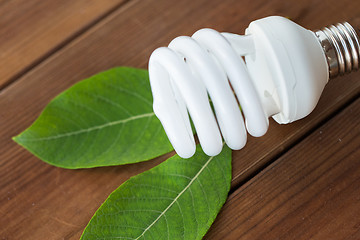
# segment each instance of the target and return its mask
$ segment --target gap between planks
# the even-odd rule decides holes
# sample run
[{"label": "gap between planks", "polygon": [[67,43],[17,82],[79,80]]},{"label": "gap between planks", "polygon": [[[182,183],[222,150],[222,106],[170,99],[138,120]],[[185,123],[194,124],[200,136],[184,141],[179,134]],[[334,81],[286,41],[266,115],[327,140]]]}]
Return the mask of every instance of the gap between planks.
[{"label": "gap between planks", "polygon": [[360,96],[349,105],[340,111],[328,121],[323,124],[305,139],[266,168],[259,174],[231,195],[205,238],[206,239],[329,239],[358,239],[360,227],[358,217],[360,204],[355,183],[359,177],[359,163],[358,159],[359,153],[359,117]]},{"label": "gap between planks", "polygon": [[69,44],[74,41],[93,28],[97,25],[109,18],[114,14],[117,15],[116,12],[120,9],[124,8],[131,2],[136,2],[139,0],[124,0],[113,7],[98,17],[90,21],[84,26],[79,29],[71,35],[66,38],[52,48],[51,48],[41,56],[29,63],[28,65],[21,69],[7,80],[7,81],[0,85],[0,93],[5,90],[5,89],[30,72],[34,69],[53,55],[60,51]]},{"label": "gap between planks", "polygon": [[[317,129],[326,124],[342,112],[350,105],[351,105],[355,102],[360,98],[360,93],[358,93],[358,94],[349,99],[342,105],[338,108],[333,111],[329,116],[321,120],[317,123],[316,123],[301,136],[293,142],[284,148],[281,152],[277,153],[268,161],[260,167],[255,170],[257,171],[252,172],[239,181],[233,183],[229,192],[229,196],[231,196],[234,192],[267,168],[272,164],[278,160],[278,159],[283,157],[286,153],[306,139],[308,137],[314,133]],[[246,169],[242,172],[249,172]]]}]

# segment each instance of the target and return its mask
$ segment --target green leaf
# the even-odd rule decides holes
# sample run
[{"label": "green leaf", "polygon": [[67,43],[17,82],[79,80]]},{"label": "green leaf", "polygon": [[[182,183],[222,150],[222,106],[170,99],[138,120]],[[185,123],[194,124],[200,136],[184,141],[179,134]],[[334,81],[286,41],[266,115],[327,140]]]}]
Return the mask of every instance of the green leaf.
[{"label": "green leaf", "polygon": [[85,240],[96,239],[108,240],[113,239],[184,239],[189,240],[202,238],[208,230],[226,199],[230,188],[231,176],[231,150],[225,146],[220,156],[210,157],[204,154],[199,146],[195,155],[189,159],[183,159],[178,156],[174,156],[163,163],[148,171],[131,178],[112,193],[95,214],[84,231],[81,239]]},{"label": "green leaf", "polygon": [[159,121],[154,114],[152,108],[152,96],[147,71],[138,69],[122,67],[112,69],[98,74],[76,84],[62,93],[50,102],[39,117],[29,128],[19,135],[13,138],[18,143],[47,163],[64,168],[85,168],[133,163],[151,159],[173,150]]}]

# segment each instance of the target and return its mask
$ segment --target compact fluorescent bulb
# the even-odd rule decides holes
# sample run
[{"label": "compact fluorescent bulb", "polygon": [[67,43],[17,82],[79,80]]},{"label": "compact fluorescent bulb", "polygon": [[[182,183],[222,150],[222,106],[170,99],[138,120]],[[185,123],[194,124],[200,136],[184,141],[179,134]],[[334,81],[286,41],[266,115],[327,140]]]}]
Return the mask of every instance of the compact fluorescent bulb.
[{"label": "compact fluorescent bulb", "polygon": [[244,35],[221,33],[211,29],[201,29],[191,37],[183,36],[175,38],[168,46],[156,49],[152,54],[149,61],[149,73],[154,102],[153,107],[178,155],[184,158],[191,157],[195,152],[195,143],[189,119],[190,115],[196,129],[201,146],[206,154],[213,156],[221,153],[223,137],[229,147],[236,150],[240,149],[246,144],[247,132],[253,136],[259,137],[265,134],[268,128],[268,117],[273,117],[278,123],[286,124],[307,116],[315,107],[325,86],[329,79],[358,69],[360,61],[360,47],[358,34],[349,23],[339,23],[315,32],[308,30],[285,18],[276,15],[251,22]]}]

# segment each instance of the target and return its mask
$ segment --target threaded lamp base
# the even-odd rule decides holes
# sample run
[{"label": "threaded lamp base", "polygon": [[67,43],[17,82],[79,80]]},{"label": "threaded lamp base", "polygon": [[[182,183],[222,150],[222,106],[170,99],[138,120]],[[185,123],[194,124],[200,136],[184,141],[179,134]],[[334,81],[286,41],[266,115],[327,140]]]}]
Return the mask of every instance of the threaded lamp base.
[{"label": "threaded lamp base", "polygon": [[339,75],[343,75],[350,72],[355,71],[360,68],[360,40],[359,35],[353,27],[349,23],[345,22],[329,26],[315,32],[316,36],[318,37],[323,49],[326,56],[329,68],[329,75],[331,79]]}]

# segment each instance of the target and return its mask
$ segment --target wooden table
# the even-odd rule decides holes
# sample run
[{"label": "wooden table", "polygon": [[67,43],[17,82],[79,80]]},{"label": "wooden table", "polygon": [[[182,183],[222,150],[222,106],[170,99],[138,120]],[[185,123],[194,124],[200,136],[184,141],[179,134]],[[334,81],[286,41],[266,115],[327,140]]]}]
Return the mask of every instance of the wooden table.
[{"label": "wooden table", "polygon": [[[52,98],[73,84],[100,71],[123,65],[146,68],[149,55],[155,48],[166,45],[177,35],[190,35],[198,29],[208,27],[223,31],[242,33],[251,20],[271,15],[280,15],[288,17],[305,27],[314,30],[333,23],[347,20],[360,27],[360,0],[290,0],[286,1],[226,0],[94,0],[32,1],[20,0],[4,1],[0,2],[0,210],[0,240],[37,239],[78,239],[92,215],[109,194],[128,178],[154,166],[164,160],[167,156],[139,164],[83,170],[69,170],[57,168],[44,163],[16,144],[11,139],[30,125]],[[229,198],[205,239],[360,239],[360,71],[331,81],[327,86],[315,111],[307,118],[288,125],[279,125],[271,120],[269,132],[262,138],[250,138],[244,150],[233,152],[233,180]]]}]

